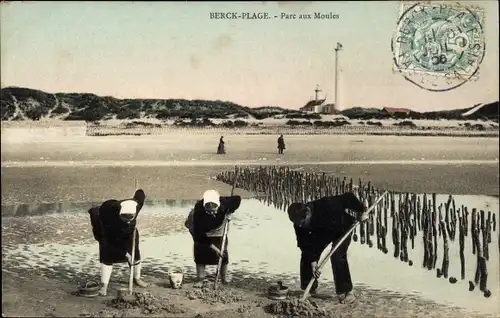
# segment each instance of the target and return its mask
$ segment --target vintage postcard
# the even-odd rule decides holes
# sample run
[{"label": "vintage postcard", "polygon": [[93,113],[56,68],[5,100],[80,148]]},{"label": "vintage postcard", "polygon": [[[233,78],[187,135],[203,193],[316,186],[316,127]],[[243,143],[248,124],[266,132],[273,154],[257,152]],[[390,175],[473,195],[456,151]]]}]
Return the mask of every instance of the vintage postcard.
[{"label": "vintage postcard", "polygon": [[1,68],[2,316],[169,317],[491,317],[500,315],[499,256],[499,34],[497,1],[267,1],[229,2],[193,1],[155,2],[109,2],[4,1],[0,2]]}]

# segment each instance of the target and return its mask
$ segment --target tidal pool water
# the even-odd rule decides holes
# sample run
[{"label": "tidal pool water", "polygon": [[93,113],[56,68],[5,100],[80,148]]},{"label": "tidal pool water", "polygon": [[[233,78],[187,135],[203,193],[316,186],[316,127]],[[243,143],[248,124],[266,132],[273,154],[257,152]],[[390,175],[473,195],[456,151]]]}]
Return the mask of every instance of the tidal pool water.
[{"label": "tidal pool water", "polygon": [[[77,281],[89,277],[97,278],[99,274],[98,245],[93,238],[87,209],[100,203],[53,203],[55,204],[2,206],[2,269],[15,272],[26,271],[36,271],[43,276]],[[421,231],[417,233],[414,250],[409,246],[409,259],[413,261],[413,266],[393,257],[394,247],[392,243],[391,222],[390,217],[388,221],[387,246],[390,252],[386,254],[374,247],[352,241],[348,255],[353,280],[357,288],[367,287],[405,294],[416,294],[423,298],[481,313],[491,314],[500,312],[499,259],[498,224],[496,232],[492,232],[489,248],[488,275],[488,288],[492,294],[490,298],[485,298],[478,285],[473,291],[469,291],[469,280],[473,281],[476,269],[476,256],[472,254],[470,234],[465,240],[466,276],[462,281],[460,277],[460,268],[458,234],[454,241],[449,242],[449,253],[450,259],[449,276],[457,278],[457,282],[453,284],[443,277],[437,278],[435,269],[430,271],[422,267],[424,249]],[[272,281],[280,279],[293,288],[298,288],[298,278],[300,255],[292,225],[285,213],[254,199],[245,199],[233,218],[229,232],[230,270],[236,279],[261,279]],[[144,274],[166,279],[168,270],[181,268],[191,276],[194,272],[193,249],[192,237],[182,224],[195,201],[189,200],[162,200],[147,202],[139,216],[138,227],[141,234],[141,250]],[[474,208],[495,213],[498,222],[499,198],[480,196],[454,196],[457,207],[463,205],[470,211]],[[322,293],[333,293],[331,267],[327,264],[320,279]],[[112,280],[123,274],[129,271],[125,265],[116,265]],[[437,268],[441,266],[443,254],[442,238],[438,238],[438,251]],[[438,195],[438,202],[447,202],[448,196]]]}]

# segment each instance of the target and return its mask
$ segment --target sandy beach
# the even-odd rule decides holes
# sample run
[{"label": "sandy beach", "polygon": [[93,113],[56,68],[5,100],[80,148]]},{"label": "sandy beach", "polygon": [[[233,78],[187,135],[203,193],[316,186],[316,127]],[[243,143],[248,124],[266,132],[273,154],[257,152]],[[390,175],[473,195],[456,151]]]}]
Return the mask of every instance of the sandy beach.
[{"label": "sandy beach", "polygon": [[[296,282],[298,274],[298,258],[291,227],[284,228],[282,236],[287,236],[288,265],[266,264],[266,255],[255,254],[247,255],[234,242],[233,282],[215,295],[209,292],[200,293],[191,288],[193,269],[189,234],[181,225],[192,201],[198,199],[206,188],[216,188],[222,193],[230,192],[230,187],[213,180],[216,174],[239,165],[287,165],[301,171],[318,171],[372,182],[375,186],[392,190],[425,193],[498,196],[498,138],[473,138],[369,136],[286,136],[286,153],[280,157],[276,151],[276,136],[226,136],[227,154],[219,157],[215,152],[219,136],[176,136],[156,137],[70,137],[40,142],[2,142],[2,284],[4,316],[147,316],[182,317],[271,317],[267,306],[273,303],[264,293],[269,284],[280,279],[288,283],[293,294],[300,295]],[[139,224],[147,259],[144,266],[145,279],[154,285],[137,291],[151,293],[148,297],[157,308],[149,311],[140,306],[133,308],[115,308],[107,302],[116,296],[113,290],[108,297],[91,298],[75,297],[79,282],[98,279],[97,246],[93,240],[86,209],[106,199],[130,197],[134,190],[135,182],[146,191],[149,201],[173,200],[177,202],[157,204],[159,208],[147,207]],[[377,274],[364,271],[361,245],[354,245],[350,251],[354,269],[355,284],[356,303],[342,306],[333,296],[329,269],[324,269],[324,286],[314,301],[332,317],[403,317],[498,317],[493,306],[497,298],[476,298],[484,310],[464,308],[423,295],[397,290],[382,282],[366,284],[366,278]],[[248,219],[242,218],[234,229],[234,240],[245,246],[249,228],[268,226],[274,217],[252,216],[250,211],[260,211],[283,217],[280,213],[263,206],[254,208],[248,203],[241,211]],[[167,286],[166,272],[176,266],[186,270],[183,290],[173,290]],[[111,281],[117,286],[126,284],[128,270],[119,266]],[[437,280],[415,268],[408,268],[409,272],[431,282]],[[236,193],[250,200],[253,194],[237,188]],[[264,253],[278,252],[271,242]],[[437,285],[456,289],[444,280]],[[166,244],[159,253],[158,244]],[[387,256],[381,255],[381,265]]]},{"label": "sandy beach", "polygon": [[303,171],[321,171],[351,178],[369,181],[379,187],[397,191],[493,195],[499,195],[498,176],[498,138],[415,137],[377,136],[311,136],[303,135],[286,137],[287,148],[281,157],[276,150],[276,136],[259,136],[232,135],[226,136],[227,155],[215,155],[219,135],[177,135],[154,137],[149,136],[129,137],[69,137],[38,142],[8,142],[2,138],[2,200],[3,204],[73,201],[85,202],[102,200],[112,197],[128,197],[133,189],[135,180],[147,190],[148,198],[155,199],[176,198],[197,199],[206,188],[216,186],[222,191],[229,191],[229,186],[217,183],[212,179],[218,172],[230,169],[236,165],[287,165]]}]

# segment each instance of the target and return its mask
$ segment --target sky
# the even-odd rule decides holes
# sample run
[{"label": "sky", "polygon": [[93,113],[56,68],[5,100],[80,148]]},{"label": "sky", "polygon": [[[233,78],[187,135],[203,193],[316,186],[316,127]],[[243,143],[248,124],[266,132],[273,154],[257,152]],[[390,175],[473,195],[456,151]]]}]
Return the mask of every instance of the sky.
[{"label": "sky", "polygon": [[[226,100],[250,107],[275,106],[297,109],[313,97],[316,84],[322,89],[318,97],[334,102],[335,50],[338,41],[344,47],[339,53],[339,79],[338,104],[340,109],[357,106],[368,107],[403,107],[421,111],[463,108],[479,103],[499,100],[499,38],[498,1],[460,2],[483,7],[486,15],[484,25],[486,53],[479,69],[478,79],[446,92],[431,92],[409,82],[399,73],[393,71],[393,56],[391,45],[400,11],[400,2],[320,2],[308,1],[287,3],[258,1],[252,2],[46,2],[1,2],[1,86],[27,87],[52,93],[63,92],[85,92],[120,98],[191,99]],[[264,20],[210,19],[210,12],[266,12],[273,18]],[[281,14],[307,14],[315,12],[337,14],[339,19],[280,19]]]}]

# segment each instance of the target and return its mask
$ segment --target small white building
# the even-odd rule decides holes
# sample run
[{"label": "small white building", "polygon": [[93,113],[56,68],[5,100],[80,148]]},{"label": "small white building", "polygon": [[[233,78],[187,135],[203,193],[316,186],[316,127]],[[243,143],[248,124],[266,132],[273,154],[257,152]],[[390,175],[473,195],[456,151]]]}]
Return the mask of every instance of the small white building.
[{"label": "small white building", "polygon": [[326,99],[322,99],[318,100],[311,100],[299,109],[302,111],[318,113],[322,113],[324,109],[323,105]]},{"label": "small white building", "polygon": [[331,114],[335,113],[335,108],[336,108],[334,104],[325,104],[326,98],[322,99],[318,99],[318,93],[322,91],[319,89],[319,85],[318,84],[315,90],[315,99],[312,99],[307,103],[299,109],[299,110],[307,112],[310,112],[322,114]]}]

